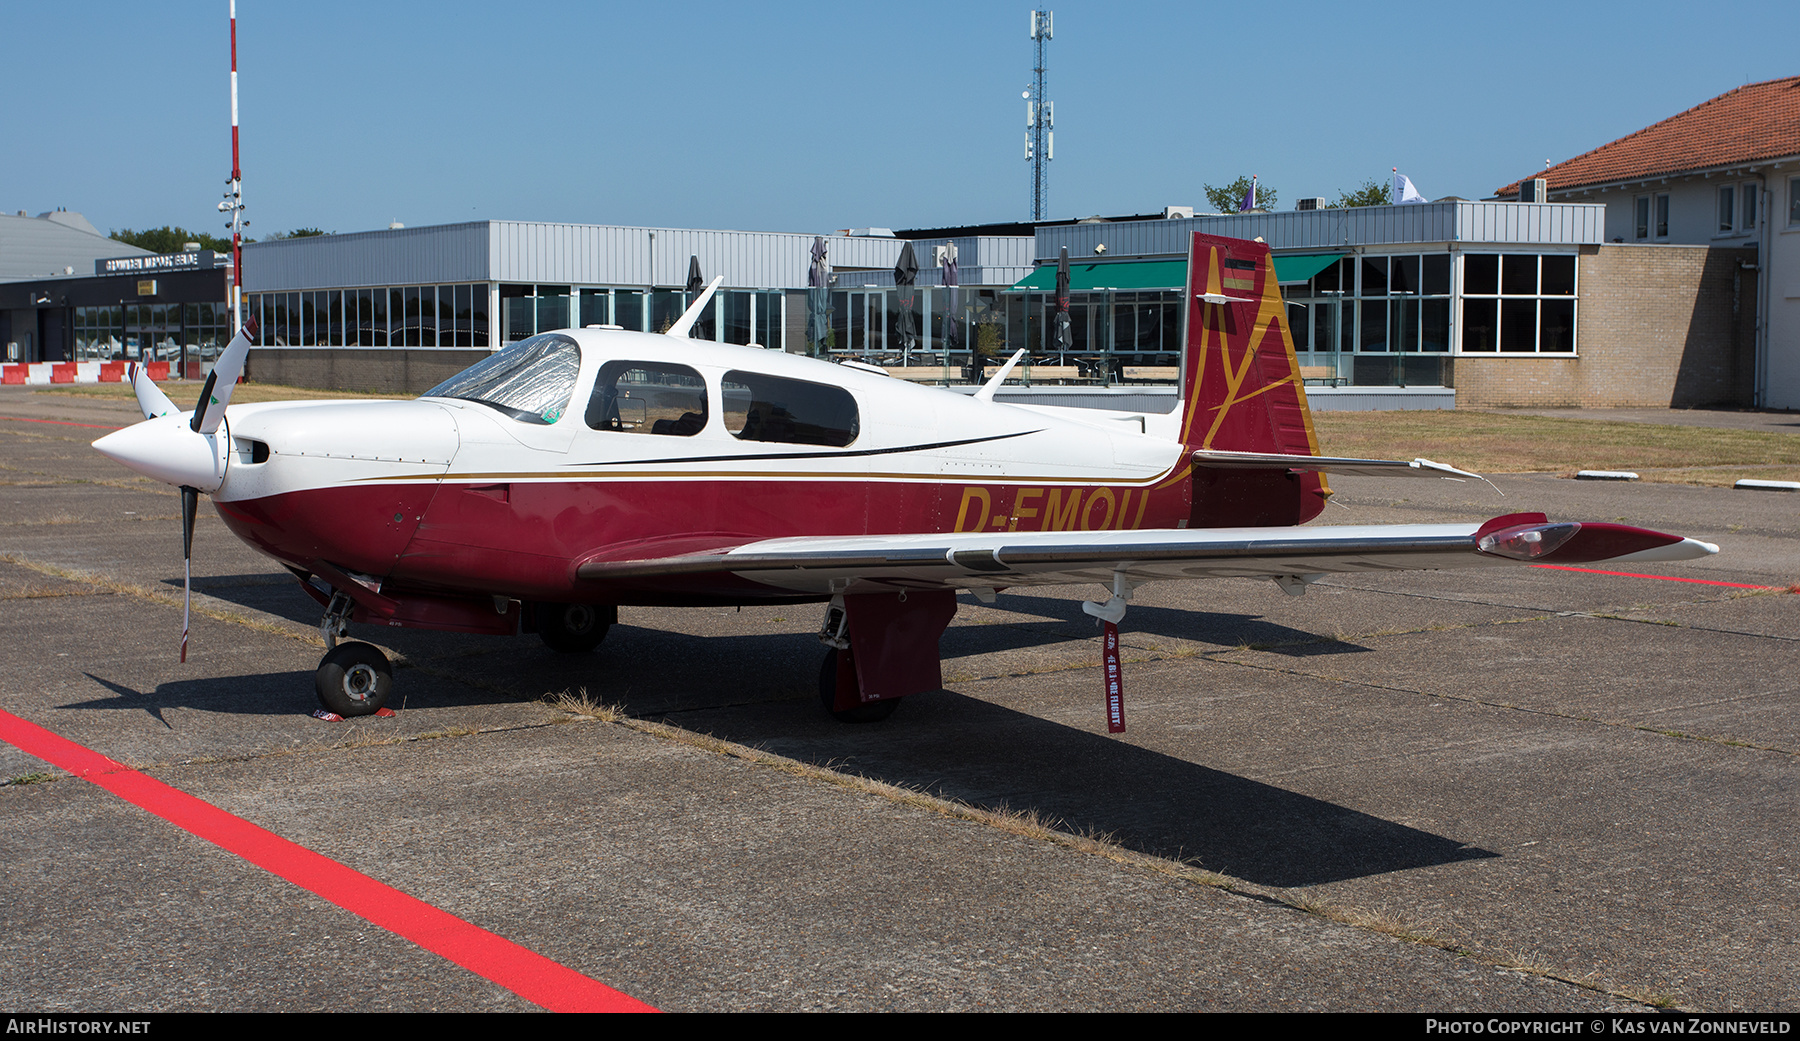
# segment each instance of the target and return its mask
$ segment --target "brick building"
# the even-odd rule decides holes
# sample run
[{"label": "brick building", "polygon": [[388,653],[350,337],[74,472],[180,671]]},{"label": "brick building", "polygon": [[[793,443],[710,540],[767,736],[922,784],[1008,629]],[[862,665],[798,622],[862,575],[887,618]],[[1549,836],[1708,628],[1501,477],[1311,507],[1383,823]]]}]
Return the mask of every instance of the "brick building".
[{"label": "brick building", "polygon": [[[1622,306],[1612,326],[1623,336],[1649,337],[1639,355],[1644,384],[1674,377],[1672,404],[1705,403],[1719,385],[1734,388],[1724,400],[1775,408],[1800,408],[1800,76],[1742,86],[1634,133],[1497,190],[1497,198],[1599,203],[1605,207],[1605,240],[1629,260],[1616,269]],[[1687,285],[1704,291],[1689,302]]]}]

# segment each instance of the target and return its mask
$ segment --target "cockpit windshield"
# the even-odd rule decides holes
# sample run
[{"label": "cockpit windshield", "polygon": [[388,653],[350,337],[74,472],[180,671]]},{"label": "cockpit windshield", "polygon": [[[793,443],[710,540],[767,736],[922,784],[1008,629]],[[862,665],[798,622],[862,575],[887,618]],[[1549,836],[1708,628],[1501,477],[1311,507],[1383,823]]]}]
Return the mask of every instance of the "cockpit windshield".
[{"label": "cockpit windshield", "polygon": [[556,423],[566,411],[574,389],[580,364],[580,349],[574,339],[548,332],[519,341],[425,392],[424,397],[446,397],[473,401],[489,406],[521,422],[545,425]]}]

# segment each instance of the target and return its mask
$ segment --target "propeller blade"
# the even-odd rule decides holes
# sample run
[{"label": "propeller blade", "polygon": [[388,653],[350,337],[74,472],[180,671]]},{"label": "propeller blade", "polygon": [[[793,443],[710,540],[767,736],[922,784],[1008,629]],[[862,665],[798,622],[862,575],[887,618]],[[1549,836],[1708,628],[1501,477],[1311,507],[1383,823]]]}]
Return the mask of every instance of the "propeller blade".
[{"label": "propeller blade", "polygon": [[192,430],[204,434],[211,434],[217,430],[237,382],[244,370],[252,338],[256,337],[258,326],[255,317],[251,315],[219,356],[202,389],[201,396],[194,411]]},{"label": "propeller blade", "polygon": [[139,405],[146,419],[154,418],[179,411],[175,405],[148,375],[147,366],[138,362],[132,362],[130,368],[131,383]]},{"label": "propeller blade", "polygon": [[198,489],[184,485],[181,489],[182,502],[184,573],[183,630],[180,651],[180,661],[185,664],[189,637],[191,597],[191,549],[197,509]]}]

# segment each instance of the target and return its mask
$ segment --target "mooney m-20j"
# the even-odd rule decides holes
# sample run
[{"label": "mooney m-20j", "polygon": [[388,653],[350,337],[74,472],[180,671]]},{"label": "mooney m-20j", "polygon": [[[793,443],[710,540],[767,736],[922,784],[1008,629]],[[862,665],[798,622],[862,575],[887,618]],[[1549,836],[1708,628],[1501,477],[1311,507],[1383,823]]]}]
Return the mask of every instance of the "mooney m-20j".
[{"label": "mooney m-20j", "polygon": [[139,370],[133,377],[147,420],[96,441],[97,449],[136,471],[183,488],[186,543],[198,494],[207,493],[232,532],[288,567],[325,610],[321,628],[328,646],[315,683],[326,707],[346,716],[377,711],[392,685],[387,659],[368,643],[338,642],[352,622],[502,635],[534,630],[554,649],[582,652],[599,642],[622,606],[824,602],[822,699],[841,719],[882,719],[903,696],[941,687],[938,645],[962,589],[987,602],[1004,588],[1054,583],[1099,584],[1106,595],[1085,608],[1106,623],[1109,646],[1135,586],[1157,580],[1266,576],[1293,593],[1328,573],[1550,562],[1673,561],[1717,552],[1704,542],[1612,523],[1554,522],[1537,513],[1464,524],[1302,527],[1325,506],[1327,473],[1460,475],[1441,464],[1320,457],[1267,245],[1196,234],[1189,258],[1179,402],[1167,415],[1000,403],[993,396],[1012,363],[973,396],[905,383],[877,371],[768,350],[696,341],[687,335],[718,281],[663,335],[601,327],[545,333],[514,343],[413,400],[227,405],[250,346],[242,330],[222,355],[193,413],[181,412]]}]

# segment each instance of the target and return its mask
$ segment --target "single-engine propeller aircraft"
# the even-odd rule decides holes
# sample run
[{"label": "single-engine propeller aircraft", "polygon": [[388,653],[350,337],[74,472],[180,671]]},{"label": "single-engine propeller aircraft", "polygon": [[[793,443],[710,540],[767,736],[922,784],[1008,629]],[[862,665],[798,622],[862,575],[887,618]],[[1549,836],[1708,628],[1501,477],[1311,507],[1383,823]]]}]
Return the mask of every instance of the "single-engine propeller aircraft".
[{"label": "single-engine propeller aircraft", "polygon": [[315,682],[324,706],[344,716],[378,711],[392,686],[388,659],[370,644],[340,641],[352,622],[503,635],[534,630],[557,651],[586,651],[603,639],[620,606],[825,602],[821,699],[845,721],[884,719],[901,697],[941,687],[938,645],[961,589],[988,603],[1003,588],[1055,583],[1101,584],[1107,597],[1084,608],[1106,623],[1109,648],[1136,585],[1170,579],[1265,576],[1295,595],[1328,573],[1539,562],[1674,561],[1717,552],[1704,542],[1612,523],[1554,522],[1536,513],[1458,524],[1302,527],[1324,508],[1328,473],[1472,477],[1443,464],[1320,457],[1267,245],[1196,234],[1190,249],[1179,404],[1168,415],[1000,403],[993,396],[1019,355],[972,396],[904,383],[875,369],[687,338],[717,280],[664,335],[600,327],[545,333],[514,343],[413,400],[228,404],[255,330],[241,331],[221,356],[193,413],[180,412],[140,370],[133,379],[146,420],[96,441],[95,448],[136,471],[184,489],[184,547],[190,547],[195,503],[205,491],[232,532],[285,565],[322,607],[326,653]]}]

